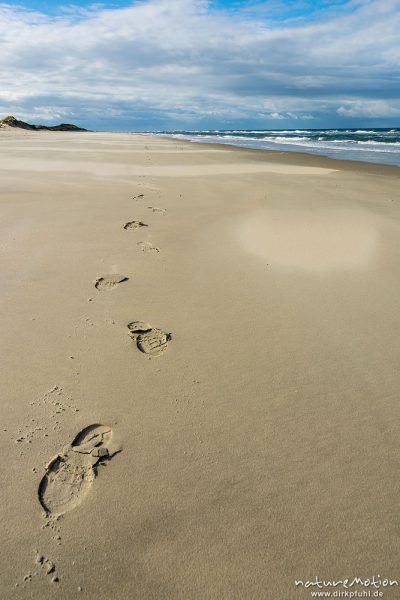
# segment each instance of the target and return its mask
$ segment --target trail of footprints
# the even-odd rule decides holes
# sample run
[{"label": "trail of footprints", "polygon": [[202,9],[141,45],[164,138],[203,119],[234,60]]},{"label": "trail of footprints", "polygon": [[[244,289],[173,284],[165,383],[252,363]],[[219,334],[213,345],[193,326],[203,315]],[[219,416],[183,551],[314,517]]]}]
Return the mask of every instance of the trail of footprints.
[{"label": "trail of footprints", "polygon": [[[46,517],[45,527],[49,527],[55,535],[54,539],[61,543],[58,519],[81,504],[92,486],[100,466],[121,451],[121,447],[113,443],[113,433],[110,427],[98,423],[87,426],[79,432],[71,442],[61,449],[48,463],[38,488],[38,499]],[[172,338],[171,334],[142,321],[133,321],[127,325],[129,333],[139,351],[151,357],[159,356],[165,353]],[[59,419],[67,409],[77,413],[79,408],[69,403],[61,400],[64,391],[56,385],[39,401],[31,402],[32,406],[52,407],[54,422],[53,431],[59,431]],[[54,584],[60,581],[56,566],[53,561],[36,551],[35,565],[36,569],[33,575],[29,572],[23,579],[24,584],[29,582],[42,571]],[[19,444],[24,443],[30,444],[38,437],[47,437],[47,427],[38,425],[35,418],[31,418],[31,425],[18,429],[18,436],[14,441]],[[130,279],[122,274],[109,274],[98,277],[94,283],[96,289],[100,292],[110,291]],[[137,242],[142,251],[159,253],[160,249],[148,242]],[[141,221],[134,220],[123,224],[124,229],[138,229],[147,225]],[[149,206],[153,213],[165,215],[166,209]],[[143,198],[145,194],[140,194],[132,198],[138,200]]]}]

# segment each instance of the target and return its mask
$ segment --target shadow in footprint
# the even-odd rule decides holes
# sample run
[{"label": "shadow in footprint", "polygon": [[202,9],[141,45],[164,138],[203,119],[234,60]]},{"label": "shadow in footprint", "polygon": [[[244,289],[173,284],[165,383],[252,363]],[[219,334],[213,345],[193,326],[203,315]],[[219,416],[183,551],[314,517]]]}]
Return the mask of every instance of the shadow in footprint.
[{"label": "shadow in footprint", "polygon": [[73,509],[80,504],[87,494],[97,474],[97,465],[103,461],[109,459],[121,450],[121,448],[111,447],[112,431],[109,427],[98,424],[93,424],[82,430],[75,438],[70,445],[66,446],[48,465],[44,476],[39,485],[38,494],[40,503],[48,516],[58,517]]},{"label": "shadow in footprint", "polygon": [[148,323],[137,321],[135,321],[128,324],[128,328],[131,336],[136,342],[138,349],[142,352],[151,356],[158,356],[164,353],[167,349],[169,342],[172,338],[172,335],[161,330],[153,327]]},{"label": "shadow in footprint", "polygon": [[128,277],[118,274],[112,274],[110,275],[105,275],[100,277],[95,280],[95,287],[100,291],[105,291],[110,290],[116,287],[120,283],[128,281]]}]

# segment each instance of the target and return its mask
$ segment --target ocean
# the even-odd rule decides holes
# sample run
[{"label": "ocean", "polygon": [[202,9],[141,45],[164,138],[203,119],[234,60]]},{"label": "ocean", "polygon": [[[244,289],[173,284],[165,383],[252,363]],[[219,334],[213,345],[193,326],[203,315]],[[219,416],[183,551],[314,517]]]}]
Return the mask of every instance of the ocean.
[{"label": "ocean", "polygon": [[400,166],[400,128],[380,128],[376,129],[317,129],[271,130],[227,130],[165,131],[156,133],[175,138],[189,140],[195,142],[228,144],[242,147],[290,152],[290,151],[303,152],[325,156],[338,159],[363,161],[367,162]]}]

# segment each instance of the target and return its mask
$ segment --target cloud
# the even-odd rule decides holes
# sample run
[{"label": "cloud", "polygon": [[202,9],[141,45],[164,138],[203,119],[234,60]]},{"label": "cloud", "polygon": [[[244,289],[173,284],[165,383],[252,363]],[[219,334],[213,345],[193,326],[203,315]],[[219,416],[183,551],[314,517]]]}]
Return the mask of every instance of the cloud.
[{"label": "cloud", "polygon": [[357,100],[355,101],[347,101],[344,106],[340,106],[337,110],[337,113],[342,116],[349,117],[362,117],[373,118],[400,117],[400,107],[396,107],[385,101],[379,100],[371,100],[361,101]]},{"label": "cloud", "polygon": [[0,112],[14,112],[21,118],[76,120],[83,124],[115,128],[159,128],[213,124],[255,123],[260,121],[313,119],[318,122],[363,117],[368,118],[397,117],[400,109],[400,93],[398,32],[400,28],[400,0],[369,0],[344,3],[341,12],[324,10],[324,18],[309,23],[269,20],[265,15],[215,10],[207,0],[143,0],[121,9],[106,9],[97,5],[86,11],[71,11],[55,18],[0,3]]}]

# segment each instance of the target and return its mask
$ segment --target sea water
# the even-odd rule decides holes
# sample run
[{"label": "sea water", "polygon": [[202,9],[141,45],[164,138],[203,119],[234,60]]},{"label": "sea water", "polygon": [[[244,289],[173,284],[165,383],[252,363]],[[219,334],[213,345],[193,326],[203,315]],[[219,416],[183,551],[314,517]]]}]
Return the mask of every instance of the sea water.
[{"label": "sea water", "polygon": [[195,142],[228,144],[243,147],[268,150],[305,152],[329,157],[337,159],[354,160],[400,166],[400,128],[374,128],[369,129],[336,129],[250,130],[225,130],[161,131],[156,133],[175,138],[189,140]]}]

